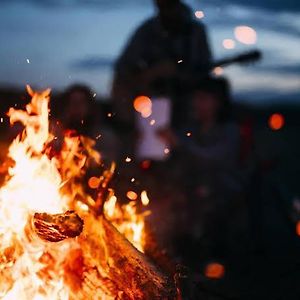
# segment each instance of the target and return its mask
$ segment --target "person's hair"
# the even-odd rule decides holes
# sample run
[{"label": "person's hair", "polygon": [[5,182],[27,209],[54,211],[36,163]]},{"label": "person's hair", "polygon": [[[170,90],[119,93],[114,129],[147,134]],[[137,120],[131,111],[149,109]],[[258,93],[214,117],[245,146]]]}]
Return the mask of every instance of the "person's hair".
[{"label": "person's hair", "polygon": [[216,97],[220,104],[220,107],[218,113],[217,122],[224,122],[228,121],[231,117],[231,91],[229,82],[226,78],[222,77],[215,78],[209,77],[202,80],[197,83],[193,86],[192,93],[194,96],[198,92],[204,92],[212,94]]},{"label": "person's hair", "polygon": [[87,85],[81,84],[77,83],[79,84],[74,84],[69,87],[65,92],[64,94],[64,98],[68,101],[70,98],[70,96],[74,93],[78,92],[84,94],[88,101],[91,102],[88,100],[92,100],[93,94],[91,90]]},{"label": "person's hair", "polygon": [[155,0],[155,2],[156,6],[160,9],[161,8],[166,8],[171,7],[180,3],[181,3],[181,0]]}]

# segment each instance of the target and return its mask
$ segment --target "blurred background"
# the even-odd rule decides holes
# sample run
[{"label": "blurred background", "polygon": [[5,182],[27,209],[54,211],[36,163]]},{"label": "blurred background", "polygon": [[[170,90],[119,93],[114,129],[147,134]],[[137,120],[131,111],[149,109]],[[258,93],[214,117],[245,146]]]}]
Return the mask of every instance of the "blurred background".
[{"label": "blurred background", "polygon": [[[49,86],[53,89],[62,90],[70,84],[78,81],[89,84],[99,95],[108,96],[110,90],[114,62],[135,28],[154,13],[154,8],[150,0],[136,1],[132,0],[115,2],[91,0],[43,0],[39,1],[21,0],[4,1],[1,4],[0,19],[1,47],[0,51],[1,63],[0,86],[15,86],[23,88],[26,83],[42,88]],[[292,0],[282,2],[273,0],[255,1],[236,0],[232,1],[188,1],[194,12],[203,11],[204,17],[200,13],[201,20],[206,24],[214,57],[219,58],[253,47],[235,40],[234,27],[244,25],[252,27],[258,35],[254,45],[264,52],[264,59],[259,65],[251,66],[245,69],[233,65],[224,72],[231,80],[236,101],[258,105],[265,105],[277,103],[297,103],[299,94],[299,26],[300,4]],[[231,50],[223,46],[224,39],[234,39],[234,45],[228,45]]]},{"label": "blurred background", "polygon": [[[191,280],[197,288],[189,284],[182,299],[274,299],[299,299],[300,253],[300,70],[300,2],[293,0],[280,1],[276,0],[188,0],[184,1],[191,9],[194,22],[204,24],[214,61],[237,56],[258,49],[261,55],[245,64],[234,63],[228,66],[216,66],[212,71],[214,78],[225,78],[230,85],[231,121],[235,123],[239,137],[239,149],[232,153],[239,162],[243,181],[239,190],[233,192],[229,183],[220,186],[235,200],[228,205],[212,200],[209,209],[205,206],[193,206],[189,199],[199,197],[200,201],[210,201],[209,190],[204,183],[193,182],[195,172],[209,174],[221,169],[227,179],[233,175],[223,166],[207,165],[202,162],[194,163],[201,156],[202,161],[214,149],[207,146],[212,140],[211,136],[199,137],[194,161],[188,163],[190,144],[182,141],[181,130],[188,137],[193,138],[193,126],[187,121],[180,131],[172,125],[172,134],[164,128],[158,134],[170,144],[162,150],[167,158],[142,156],[128,149],[141,142],[139,130],[154,124],[161,118],[161,123],[169,123],[169,117],[162,116],[153,108],[153,115],[137,119],[138,126],[130,127],[118,120],[118,114],[111,91],[117,61],[138,26],[157,12],[151,0],[2,0],[0,4],[0,108],[1,160],[5,160],[7,144],[16,133],[11,131],[6,113],[10,106],[21,107],[28,101],[24,86],[29,83],[34,89],[52,88],[52,119],[63,120],[64,128],[74,129],[97,140],[97,146],[106,161],[117,161],[119,168],[115,187],[121,198],[125,198],[128,190],[149,190],[153,212],[149,225],[157,235],[157,243],[166,248],[173,260],[188,266],[191,271]],[[215,95],[214,89],[221,89],[209,82],[190,89]],[[208,209],[215,212],[209,222],[190,224],[188,219],[209,219],[211,215],[202,213]],[[216,152],[223,160],[222,149],[235,131],[228,131],[224,141]],[[220,246],[218,236],[225,236],[222,231],[226,227],[230,239]],[[216,240],[205,239],[210,234],[216,236]],[[219,190],[219,185],[214,182],[212,190]],[[189,169],[181,164],[185,159]],[[221,132],[212,133],[213,139]],[[199,215],[189,212],[194,210],[199,211]],[[216,245],[223,251],[215,252]],[[223,226],[230,218],[231,224]],[[226,215],[217,214],[224,210]],[[175,143],[173,133],[178,139]]]}]

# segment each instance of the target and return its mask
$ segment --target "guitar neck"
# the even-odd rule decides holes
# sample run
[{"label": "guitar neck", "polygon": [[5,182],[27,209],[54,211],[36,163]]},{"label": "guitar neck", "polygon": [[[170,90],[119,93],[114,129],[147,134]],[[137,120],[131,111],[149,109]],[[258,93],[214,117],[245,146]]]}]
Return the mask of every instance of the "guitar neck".
[{"label": "guitar neck", "polygon": [[212,69],[216,67],[222,67],[237,63],[245,63],[254,62],[260,60],[262,55],[260,51],[258,50],[252,50],[252,51],[240,54],[232,57],[219,60],[215,61],[217,62],[212,63]]},{"label": "guitar neck", "polygon": [[233,58],[227,58],[229,59],[224,59],[218,60],[212,63],[212,69],[214,69],[216,67],[224,67],[232,64],[237,63],[235,59]]}]

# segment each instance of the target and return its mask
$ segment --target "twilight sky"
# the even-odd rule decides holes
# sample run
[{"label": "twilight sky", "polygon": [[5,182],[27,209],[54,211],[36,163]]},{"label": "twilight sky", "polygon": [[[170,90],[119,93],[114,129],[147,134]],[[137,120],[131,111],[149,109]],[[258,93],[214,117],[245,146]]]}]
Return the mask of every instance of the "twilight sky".
[{"label": "twilight sky", "polygon": [[[130,35],[139,24],[154,13],[150,0],[0,0],[0,86],[15,86],[22,87],[28,82],[35,88],[51,87],[60,90],[72,83],[79,82],[89,84],[98,94],[109,95],[113,63]],[[276,101],[300,103],[300,2],[295,0],[201,0],[186,0],[194,10],[203,10],[205,15],[202,21],[206,24],[214,56],[217,59],[255,48],[262,49],[264,57],[262,62],[248,66],[233,66],[226,68],[224,74],[230,78],[236,100],[257,104],[268,104]],[[245,45],[237,41],[234,49],[224,49],[222,43],[224,39],[234,39],[234,28],[241,25],[251,26],[257,33],[257,43],[253,45]]]}]

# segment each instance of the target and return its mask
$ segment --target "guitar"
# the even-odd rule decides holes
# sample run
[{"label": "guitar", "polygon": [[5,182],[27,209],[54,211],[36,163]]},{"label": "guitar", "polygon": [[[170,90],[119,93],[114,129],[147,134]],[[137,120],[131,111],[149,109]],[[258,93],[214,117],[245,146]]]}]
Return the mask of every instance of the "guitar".
[{"label": "guitar", "polygon": [[[138,160],[149,159],[159,161],[164,161],[168,156],[170,146],[157,135],[157,131],[161,128],[170,127],[171,119],[171,111],[172,111],[170,98],[165,96],[166,97],[152,97],[152,113],[151,117],[146,119],[137,112],[135,117],[136,121],[136,126],[140,134],[140,138],[136,146],[136,155]],[[217,67],[225,67],[229,65],[237,63],[242,64],[254,62],[260,60],[262,56],[261,52],[257,50],[252,50],[254,51],[247,52],[217,61],[211,65],[211,70]],[[198,81],[202,78],[185,78],[189,81],[189,85],[194,80]],[[155,122],[150,123],[153,119]]]},{"label": "guitar", "polygon": [[217,61],[213,63],[211,69],[213,69],[216,67],[225,67],[229,65],[239,63],[239,64],[243,64],[255,62],[261,60],[262,56],[262,55],[261,51],[257,50],[252,50],[248,52],[233,56],[233,57],[222,59]]}]

